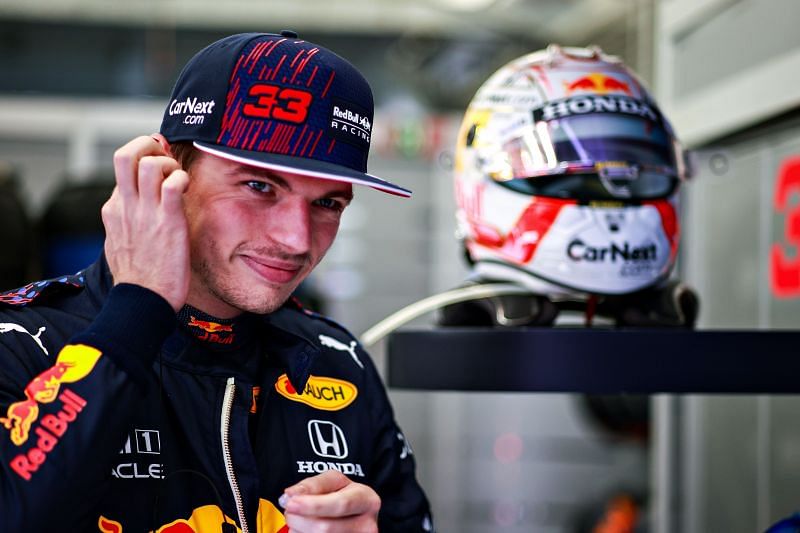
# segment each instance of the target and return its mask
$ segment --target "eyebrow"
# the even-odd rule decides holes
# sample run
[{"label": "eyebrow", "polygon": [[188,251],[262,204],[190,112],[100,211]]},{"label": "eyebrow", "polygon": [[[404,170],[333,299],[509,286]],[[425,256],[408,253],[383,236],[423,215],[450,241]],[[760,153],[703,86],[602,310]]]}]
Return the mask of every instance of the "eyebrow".
[{"label": "eyebrow", "polygon": [[[291,185],[283,178],[276,173],[270,170],[248,165],[239,165],[241,166],[229,174],[245,174],[256,178],[267,179],[273,182],[280,187],[290,190],[292,189]],[[354,194],[351,188],[345,191],[341,190],[335,190],[323,195],[321,198],[339,198],[348,202],[352,201]],[[325,180],[328,181],[337,181],[335,180]]]}]

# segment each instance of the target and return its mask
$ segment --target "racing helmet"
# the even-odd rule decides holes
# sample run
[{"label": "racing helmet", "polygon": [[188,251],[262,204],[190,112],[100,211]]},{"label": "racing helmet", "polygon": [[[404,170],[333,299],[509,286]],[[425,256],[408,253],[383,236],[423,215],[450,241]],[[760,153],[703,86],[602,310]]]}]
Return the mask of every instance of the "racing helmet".
[{"label": "racing helmet", "polygon": [[546,49],[520,57],[499,69],[477,91],[466,112],[458,134],[454,170],[458,231],[475,274],[484,279],[517,282],[545,295],[626,294],[659,285],[666,280],[676,260],[679,234],[676,206],[679,185],[686,175],[683,153],[671,127],[644,86],[618,58],[604,54],[599,48],[570,48],[551,45]]}]

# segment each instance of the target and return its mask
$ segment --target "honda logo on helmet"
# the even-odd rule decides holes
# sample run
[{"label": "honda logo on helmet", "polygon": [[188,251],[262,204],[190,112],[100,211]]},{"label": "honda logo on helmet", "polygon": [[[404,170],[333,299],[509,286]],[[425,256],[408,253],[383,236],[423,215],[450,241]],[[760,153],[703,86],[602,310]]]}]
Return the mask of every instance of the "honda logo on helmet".
[{"label": "honda logo on helmet", "polygon": [[310,420],[308,424],[308,432],[310,441],[313,449],[316,454],[322,457],[340,459],[347,457],[348,453],[348,449],[345,437],[341,428],[335,424],[331,422],[319,420]]}]

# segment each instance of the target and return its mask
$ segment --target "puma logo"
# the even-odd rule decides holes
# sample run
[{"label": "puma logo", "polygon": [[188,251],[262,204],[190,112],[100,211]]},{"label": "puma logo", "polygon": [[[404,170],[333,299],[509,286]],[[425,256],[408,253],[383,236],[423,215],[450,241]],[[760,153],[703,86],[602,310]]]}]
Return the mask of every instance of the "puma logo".
[{"label": "puma logo", "polygon": [[319,334],[319,340],[323,346],[332,348],[339,351],[344,351],[348,352],[357,364],[363,369],[364,367],[355,352],[355,348],[357,344],[357,341],[351,341],[349,345],[347,345],[336,339],[325,335]]},{"label": "puma logo", "polygon": [[46,355],[50,354],[41,341],[40,336],[47,329],[44,326],[39,328],[37,334],[32,334],[22,326],[12,323],[0,323],[0,333],[17,332],[24,333],[30,336],[39,346]]}]

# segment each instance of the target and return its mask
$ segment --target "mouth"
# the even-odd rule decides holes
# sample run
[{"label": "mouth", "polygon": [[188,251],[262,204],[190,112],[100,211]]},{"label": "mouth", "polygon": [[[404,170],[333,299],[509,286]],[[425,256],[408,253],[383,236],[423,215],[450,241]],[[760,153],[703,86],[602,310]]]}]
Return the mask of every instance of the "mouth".
[{"label": "mouth", "polygon": [[284,284],[293,280],[302,271],[302,265],[297,264],[270,258],[265,258],[243,255],[240,256],[245,264],[261,278],[273,284]]}]

